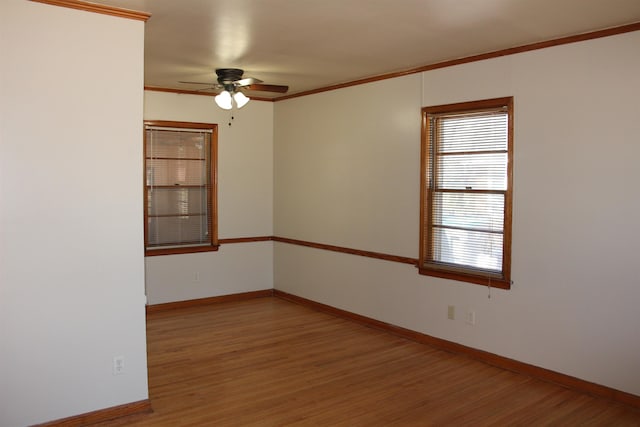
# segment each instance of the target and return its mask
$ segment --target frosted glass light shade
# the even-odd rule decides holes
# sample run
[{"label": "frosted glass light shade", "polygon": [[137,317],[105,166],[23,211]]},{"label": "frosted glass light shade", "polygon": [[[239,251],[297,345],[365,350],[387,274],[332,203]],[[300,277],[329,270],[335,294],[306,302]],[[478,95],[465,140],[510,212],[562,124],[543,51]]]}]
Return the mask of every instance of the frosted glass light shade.
[{"label": "frosted glass light shade", "polygon": [[230,110],[232,107],[232,99],[231,94],[227,91],[226,90],[214,97],[214,99],[217,105],[221,108],[226,110]]},{"label": "frosted glass light shade", "polygon": [[250,99],[241,92],[236,92],[233,96],[237,106],[237,108],[241,108],[248,103]]}]

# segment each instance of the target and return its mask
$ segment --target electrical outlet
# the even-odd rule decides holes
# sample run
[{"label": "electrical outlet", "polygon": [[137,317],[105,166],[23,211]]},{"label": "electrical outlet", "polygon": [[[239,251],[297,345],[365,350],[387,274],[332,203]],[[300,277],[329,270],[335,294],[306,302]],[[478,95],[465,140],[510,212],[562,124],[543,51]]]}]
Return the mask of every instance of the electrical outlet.
[{"label": "electrical outlet", "polygon": [[476,321],[476,312],[472,310],[468,310],[466,314],[466,320],[465,318],[466,323],[471,325],[475,325]]},{"label": "electrical outlet", "polygon": [[455,306],[449,304],[447,314],[447,318],[450,320],[455,320]]},{"label": "electrical outlet", "polygon": [[124,374],[124,367],[125,369],[124,360],[124,356],[115,356],[113,359],[113,375],[120,375]]}]

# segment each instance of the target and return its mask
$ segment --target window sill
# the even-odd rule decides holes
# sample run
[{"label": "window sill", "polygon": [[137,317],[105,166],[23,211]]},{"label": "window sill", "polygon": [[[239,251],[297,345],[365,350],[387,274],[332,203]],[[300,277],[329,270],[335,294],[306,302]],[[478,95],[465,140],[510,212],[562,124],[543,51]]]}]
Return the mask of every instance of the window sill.
[{"label": "window sill", "polygon": [[180,254],[184,254],[204,252],[218,251],[219,245],[214,245],[201,246],[183,247],[179,247],[159,249],[145,249],[145,257],[152,256],[169,255]]},{"label": "window sill", "polygon": [[419,274],[465,282],[485,286],[509,290],[511,288],[511,284],[509,280],[502,278],[493,277],[469,274],[455,271],[450,271],[422,266],[418,266]]}]

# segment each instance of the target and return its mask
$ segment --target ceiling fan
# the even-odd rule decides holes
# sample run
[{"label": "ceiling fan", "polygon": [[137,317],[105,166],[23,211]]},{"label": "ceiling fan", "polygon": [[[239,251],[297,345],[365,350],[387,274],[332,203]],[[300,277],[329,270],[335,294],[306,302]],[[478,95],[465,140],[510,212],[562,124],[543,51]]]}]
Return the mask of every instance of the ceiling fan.
[{"label": "ceiling fan", "polygon": [[237,108],[243,107],[250,99],[241,91],[246,90],[281,93],[286,93],[289,86],[264,84],[261,80],[251,77],[243,78],[244,70],[235,68],[221,68],[215,70],[217,76],[217,83],[213,84],[209,83],[184,81],[180,81],[180,83],[209,85],[210,87],[204,89],[220,90],[219,94],[215,96],[215,102],[220,108],[228,110],[232,109],[234,100]]}]

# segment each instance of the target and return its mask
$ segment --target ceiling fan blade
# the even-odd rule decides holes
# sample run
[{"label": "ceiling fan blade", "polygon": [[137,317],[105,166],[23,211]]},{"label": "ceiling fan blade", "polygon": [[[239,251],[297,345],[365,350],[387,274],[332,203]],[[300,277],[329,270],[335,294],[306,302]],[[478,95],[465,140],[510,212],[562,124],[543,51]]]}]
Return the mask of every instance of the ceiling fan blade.
[{"label": "ceiling fan blade", "polygon": [[190,84],[199,84],[212,86],[216,84],[210,82],[204,83],[206,82],[201,82],[183,81],[179,81],[179,83]]},{"label": "ceiling fan blade", "polygon": [[252,77],[248,77],[234,82],[236,86],[249,86],[249,85],[262,83],[262,80],[257,79]]},{"label": "ceiling fan blade", "polygon": [[251,84],[245,87],[250,90],[269,92],[283,93],[287,92],[289,87],[287,86],[280,85],[260,84]]}]

